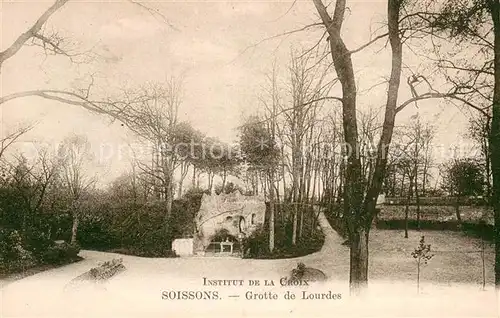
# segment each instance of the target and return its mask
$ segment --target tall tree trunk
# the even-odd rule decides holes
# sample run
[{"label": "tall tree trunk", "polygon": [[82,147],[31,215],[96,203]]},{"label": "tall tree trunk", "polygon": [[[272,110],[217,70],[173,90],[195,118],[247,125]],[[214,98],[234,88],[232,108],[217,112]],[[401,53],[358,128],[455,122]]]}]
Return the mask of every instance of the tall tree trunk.
[{"label": "tall tree trunk", "polygon": [[292,245],[296,245],[297,236],[298,220],[298,179],[296,167],[297,163],[294,162],[293,165],[293,186],[292,184],[293,190],[292,188],[293,194],[292,193],[293,214],[292,235]]},{"label": "tall tree trunk", "polygon": [[416,203],[416,221],[417,231],[420,231],[420,197],[418,185],[418,180],[417,167],[415,167],[415,172],[414,177],[415,175],[414,186],[414,191]]},{"label": "tall tree trunk", "polygon": [[193,170],[192,179],[192,187],[195,188],[196,186],[196,174],[197,170],[195,166],[192,166]]},{"label": "tall tree trunk", "polygon": [[490,9],[493,22],[494,40],[494,85],[491,128],[489,141],[490,145],[490,151],[491,167],[493,179],[492,192],[492,203],[494,211],[495,237],[495,283],[497,290],[500,288],[500,4],[498,0],[490,0]]},{"label": "tall tree trunk", "polygon": [[368,246],[367,242],[368,234],[360,224],[359,218],[363,213],[361,209],[363,195],[362,184],[361,164],[359,156],[355,154],[358,148],[358,135],[356,113],[356,101],[357,93],[353,66],[350,53],[341,37],[341,29],[346,7],[346,0],[337,0],[332,18],[321,0],[313,0],[321,19],[329,34],[330,52],[336,72],[342,87],[342,117],[345,143],[348,148],[347,163],[345,170],[344,199],[344,216],[347,222],[350,246],[350,275],[349,279],[351,292],[358,293],[367,283]]},{"label": "tall tree trunk", "polygon": [[212,192],[213,186],[213,182],[215,174],[212,172],[208,172],[208,190],[211,194]]},{"label": "tall tree trunk", "polygon": [[410,177],[409,180],[410,180],[409,184],[408,191],[405,208],[405,238],[408,238],[408,226],[409,208],[410,202],[412,197],[413,181],[413,177]]},{"label": "tall tree trunk", "polygon": [[182,198],[183,186],[183,179],[181,178],[178,183],[178,190],[177,195],[178,199]]},{"label": "tall tree trunk", "polygon": [[72,233],[70,243],[72,244],[76,244],[77,240],[77,234],[79,223],[79,216],[78,212],[74,211],[73,212],[72,231]]},{"label": "tall tree trunk", "polygon": [[455,205],[455,212],[458,223],[461,224],[462,222],[460,211],[460,196],[458,195],[456,196]]},{"label": "tall tree trunk", "polygon": [[403,197],[404,193],[404,186],[405,178],[406,174],[403,173],[402,175],[400,189],[400,196]]},{"label": "tall tree trunk", "polygon": [[274,252],[275,242],[275,198],[274,191],[275,193],[274,184],[274,172],[272,168],[269,174],[269,198],[270,206],[269,213],[270,211],[269,220],[269,248],[270,252]]},{"label": "tall tree trunk", "polygon": [[180,179],[178,185],[178,191],[177,195],[179,199],[182,197],[183,193],[183,187],[184,181],[188,173],[189,166],[187,163],[183,163],[181,166],[181,174]]},{"label": "tall tree trunk", "polygon": [[255,173],[253,177],[254,185],[254,190],[255,194],[253,195],[260,195],[260,189],[259,178],[257,174]]},{"label": "tall tree trunk", "polygon": [[[489,204],[491,196],[492,191],[491,174],[491,157],[490,159],[489,149],[486,149],[485,163],[486,187],[486,199]],[[489,148],[489,144],[484,147]]]},{"label": "tall tree trunk", "polygon": [[[174,196],[174,179],[173,177],[174,173],[173,164],[170,158],[165,158],[165,161],[163,162],[164,176],[166,183],[164,187],[164,198],[166,206],[165,207],[163,230],[165,237],[169,236],[170,232],[170,224],[172,212],[172,208]],[[170,250],[171,246],[170,241],[164,241],[165,250]]]},{"label": "tall tree trunk", "polygon": [[[298,203],[299,203],[300,219],[299,218],[300,221],[298,227],[298,238],[300,239],[302,236],[304,220],[304,212],[305,204],[304,204],[307,200],[307,198],[305,194],[305,180],[306,179],[302,178],[301,183]],[[303,175],[301,171],[301,176]]]},{"label": "tall tree trunk", "polygon": [[367,286],[368,282],[368,244],[369,234],[363,227],[359,227],[355,232],[349,234],[350,245],[351,249],[350,256],[350,282],[351,292],[358,293]]},{"label": "tall tree trunk", "polygon": [[305,208],[306,210],[307,206],[302,200],[300,203],[300,215],[299,232],[298,230],[299,236],[298,234],[299,239],[302,237],[303,233],[305,213]]},{"label": "tall tree trunk", "polygon": [[[172,212],[173,198],[173,186],[172,182],[167,183],[167,187],[165,195],[165,203],[166,203],[164,219],[164,232],[167,236],[169,233],[171,216]],[[167,249],[169,249],[171,244],[167,244]]]},{"label": "tall tree trunk", "polygon": [[312,234],[314,232],[316,224],[316,219],[315,215],[316,215],[315,211],[316,205],[316,185],[318,170],[317,166],[316,165],[314,171],[313,184],[312,190],[311,209],[311,214],[312,218],[311,223],[311,230],[310,234]]},{"label": "tall tree trunk", "polygon": [[428,168],[427,149],[425,155],[426,157],[424,161],[423,174],[422,192],[423,196],[425,197],[427,190],[427,180]]},{"label": "tall tree trunk", "polygon": [[200,177],[202,173],[202,172],[200,169],[197,173],[196,178],[196,188],[200,188]]},{"label": "tall tree trunk", "polygon": [[222,176],[222,193],[225,193],[225,188],[227,176],[227,171],[224,169]]},{"label": "tall tree trunk", "polygon": [[392,169],[392,175],[393,179],[392,184],[391,196],[394,197],[396,192],[396,169],[394,169],[396,168]]},{"label": "tall tree trunk", "polygon": [[292,202],[293,206],[293,215],[292,234],[292,245],[296,245],[297,235],[297,231],[298,219],[297,221],[298,215],[298,204],[295,200]]},{"label": "tall tree trunk", "polygon": [[[345,164],[344,160],[341,160],[340,166],[339,169],[339,183],[337,191],[336,200],[337,203],[340,203],[344,196],[343,191],[344,193],[345,175]],[[334,195],[332,194],[330,197],[331,197]]]},{"label": "tall tree trunk", "polygon": [[389,40],[392,51],[392,60],[383,127],[377,150],[377,156],[371,184],[363,201],[363,177],[361,173],[361,163],[358,156],[353,155],[358,149],[358,135],[356,113],[356,84],[350,51],[346,47],[341,35],[341,30],[346,8],[346,0],[337,0],[332,18],[321,0],[313,0],[322,21],[328,32],[331,54],[336,72],[342,87],[342,117],[345,142],[351,152],[347,159],[344,193],[344,216],[347,220],[350,245],[350,290],[354,293],[359,293],[362,287],[367,285],[368,279],[368,242],[369,232],[375,211],[376,201],[381,189],[386,168],[388,147],[392,139],[400,82],[402,62],[402,46],[399,28],[399,16],[401,5],[401,0],[389,0],[387,8],[388,16]]}]

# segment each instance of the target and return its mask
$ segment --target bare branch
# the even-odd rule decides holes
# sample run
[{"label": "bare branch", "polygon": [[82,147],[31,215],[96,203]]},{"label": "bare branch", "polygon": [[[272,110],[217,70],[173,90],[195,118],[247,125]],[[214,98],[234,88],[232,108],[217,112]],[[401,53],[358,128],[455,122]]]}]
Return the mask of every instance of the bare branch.
[{"label": "bare branch", "polygon": [[103,114],[110,114],[109,112],[104,110],[104,108],[100,106],[95,102],[89,100],[84,96],[79,95],[75,93],[67,91],[55,90],[33,90],[31,91],[26,91],[15,93],[0,97],[0,105],[9,101],[16,99],[27,97],[31,97],[36,96],[55,101],[72,105],[79,106],[91,111]]},{"label": "bare branch", "polygon": [[54,4],[44,12],[31,28],[27,31],[21,34],[9,48],[0,53],[0,68],[5,61],[15,55],[27,41],[39,33],[42,27],[53,14],[70,0],[56,0]]},{"label": "bare branch", "polygon": [[130,2],[144,9],[150,13],[156,20],[158,17],[161,18],[162,22],[166,23],[168,26],[176,31],[180,31],[179,29],[172,24],[171,23],[164,14],[163,14],[158,10],[156,10],[145,5],[137,1],[131,0],[127,0]]},{"label": "bare branch", "polygon": [[384,37],[388,36],[388,33],[384,33],[384,34],[379,35],[374,38],[368,42],[364,44],[356,49],[352,50],[350,50],[350,53],[353,54],[358,52],[362,50],[376,42],[380,39],[384,38]]},{"label": "bare branch", "polygon": [[236,60],[241,56],[246,53],[249,49],[254,48],[265,42],[278,38],[286,36],[305,31],[313,27],[319,26],[323,24],[321,23],[314,23],[301,27],[301,28],[289,31],[266,38],[265,38],[258,42],[245,48],[244,50],[239,53],[237,57],[232,60],[231,63],[232,63]]},{"label": "bare branch", "polygon": [[428,92],[415,97],[411,98],[404,102],[396,108],[396,113],[398,113],[404,109],[404,108],[410,104],[420,100],[433,99],[453,99],[462,102],[468,106],[478,111],[487,117],[491,116],[485,109],[477,106],[463,98],[458,96],[454,93],[448,93]]},{"label": "bare branch", "polygon": [[7,149],[9,147],[20,137],[28,132],[33,129],[33,126],[28,126],[20,129],[12,133],[11,133],[4,137],[0,140],[0,160]]},{"label": "bare branch", "polygon": [[294,0],[290,6],[285,13],[274,20],[270,22],[275,22],[279,20],[288,14],[293,8],[297,2],[297,0]]}]

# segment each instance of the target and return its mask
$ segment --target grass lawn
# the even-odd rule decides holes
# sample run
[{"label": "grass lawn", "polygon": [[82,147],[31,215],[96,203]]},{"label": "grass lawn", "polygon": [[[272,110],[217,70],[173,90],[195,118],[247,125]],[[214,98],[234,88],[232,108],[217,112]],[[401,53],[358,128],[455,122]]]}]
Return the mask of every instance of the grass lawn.
[{"label": "grass lawn", "polygon": [[[426,244],[431,244],[431,251],[434,256],[429,262],[421,268],[421,281],[445,283],[468,283],[481,285],[483,280],[482,275],[481,240],[467,236],[461,232],[443,231],[409,231],[409,238],[404,239],[404,230],[384,230],[374,229],[370,232],[369,251],[369,279],[398,280],[416,280],[417,271],[416,260],[411,256],[411,252],[417,247],[421,236],[425,236]],[[485,242],[485,269],[486,283],[491,285],[494,281],[494,246],[488,242]]]}]

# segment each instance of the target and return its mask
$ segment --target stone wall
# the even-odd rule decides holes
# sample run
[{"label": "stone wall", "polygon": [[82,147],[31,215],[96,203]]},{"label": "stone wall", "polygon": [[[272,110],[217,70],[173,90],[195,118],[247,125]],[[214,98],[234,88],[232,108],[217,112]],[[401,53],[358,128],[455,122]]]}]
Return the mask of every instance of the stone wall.
[{"label": "stone wall", "polygon": [[194,238],[194,250],[196,254],[203,253],[210,243],[215,234],[219,231],[223,229],[227,230],[230,235],[236,238],[240,235],[248,236],[260,226],[264,224],[265,220],[266,205],[263,197],[259,196],[242,196],[238,190],[230,194],[210,195],[204,194],[202,198],[200,209],[195,218],[196,232]]}]

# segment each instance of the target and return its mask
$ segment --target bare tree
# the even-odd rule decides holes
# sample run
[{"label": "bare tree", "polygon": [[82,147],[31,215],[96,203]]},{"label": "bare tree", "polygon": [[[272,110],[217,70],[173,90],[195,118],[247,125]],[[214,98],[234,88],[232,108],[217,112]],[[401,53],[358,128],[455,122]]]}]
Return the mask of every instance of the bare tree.
[{"label": "bare tree", "polygon": [[272,253],[275,243],[275,198],[274,177],[277,166],[277,162],[279,162],[279,151],[272,134],[272,126],[268,127],[265,122],[261,121],[258,117],[251,117],[247,119],[246,124],[241,127],[240,143],[243,157],[246,163],[254,170],[262,173],[264,181],[263,185],[269,187],[270,216],[269,219],[269,249]]},{"label": "bare tree", "polygon": [[148,164],[138,161],[138,168],[151,177],[152,184],[155,197],[166,201],[165,222],[165,230],[166,232],[171,214],[174,192],[174,173],[183,161],[176,146],[177,139],[181,134],[175,134],[179,127],[178,118],[179,108],[182,102],[181,81],[171,77],[167,82],[161,85],[152,83],[139,90],[128,93],[131,103],[119,116],[128,128],[140,138],[148,142],[152,148],[152,162]]},{"label": "bare tree", "polygon": [[294,204],[293,217],[292,243],[296,244],[297,237],[301,235],[300,228],[303,218],[303,208],[299,209],[299,204],[306,201],[306,190],[308,182],[307,177],[310,173],[307,163],[307,154],[305,150],[310,148],[312,140],[312,130],[317,121],[317,110],[325,101],[324,97],[335,83],[336,79],[328,81],[329,68],[314,61],[315,54],[306,52],[301,54],[296,52],[292,54],[289,67],[290,75],[288,90],[289,94],[289,106],[285,103],[280,104],[283,121],[280,131],[282,140],[288,149],[283,149],[283,156],[287,159],[285,163],[290,175],[292,184],[290,194],[291,200]]},{"label": "bare tree", "polygon": [[[420,197],[428,182],[429,174],[429,169],[432,159],[432,155],[430,151],[431,144],[434,137],[434,129],[430,124],[421,122],[419,114],[412,116],[410,124],[405,126],[399,131],[397,140],[394,149],[391,153],[395,157],[397,170],[400,170],[403,185],[406,177],[409,182],[405,211],[405,219],[407,221],[410,202],[413,196],[415,197],[417,229],[420,229]],[[404,236],[407,237],[407,231]]]},{"label": "bare tree", "polygon": [[352,155],[348,156],[345,169],[344,202],[344,214],[347,220],[350,248],[350,281],[351,291],[357,292],[368,283],[368,242],[369,232],[375,212],[376,201],[382,187],[387,161],[387,154],[392,138],[396,114],[413,101],[409,100],[398,105],[398,94],[400,86],[403,57],[403,31],[400,27],[402,20],[403,1],[397,0],[389,0],[387,6],[387,20],[388,32],[375,37],[364,45],[357,49],[349,50],[346,46],[341,32],[346,11],[346,0],[336,0],[332,15],[321,0],[313,0],[324,27],[328,33],[328,41],[330,52],[336,72],[342,87],[342,117],[345,143],[352,153],[359,149],[359,137],[357,117],[357,92],[352,55],[367,47],[379,39],[388,36],[392,56],[391,73],[389,78],[384,115],[384,120],[377,148],[372,180],[364,192],[363,189],[363,178],[361,162],[359,156]]},{"label": "bare tree", "polygon": [[15,164],[10,161],[5,161],[4,175],[2,179],[4,185],[7,185],[20,195],[21,200],[20,205],[24,208],[19,212],[22,213],[20,227],[23,233],[27,230],[28,226],[33,224],[35,218],[41,212],[43,207],[47,200],[49,191],[54,185],[59,169],[59,162],[53,158],[47,149],[38,149],[37,157],[29,159],[22,155],[15,158]]},{"label": "bare tree", "polygon": [[75,135],[67,137],[59,148],[57,156],[60,158],[62,167],[61,171],[63,178],[63,182],[69,201],[69,209],[73,217],[72,228],[71,243],[74,244],[77,242],[77,237],[78,227],[81,216],[81,203],[85,193],[95,185],[96,179],[88,176],[85,170],[85,166],[92,160],[92,156],[90,152],[90,145],[86,137]]}]

